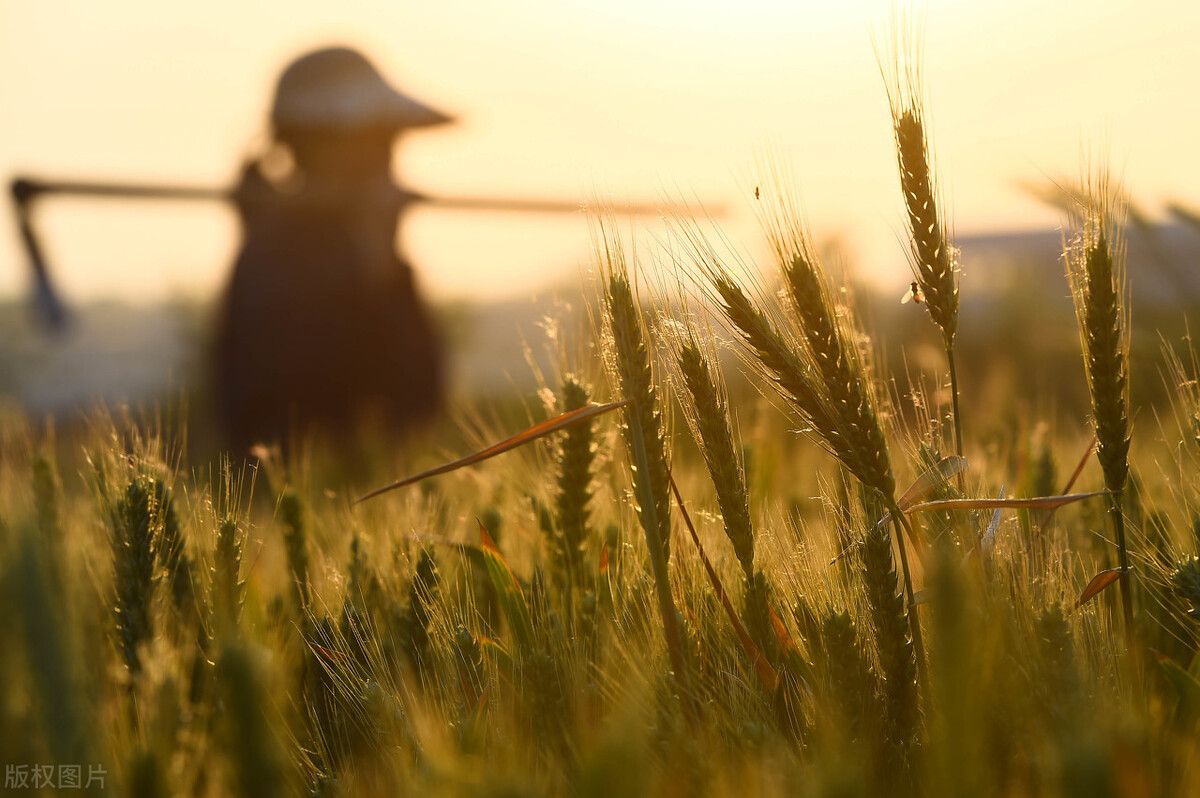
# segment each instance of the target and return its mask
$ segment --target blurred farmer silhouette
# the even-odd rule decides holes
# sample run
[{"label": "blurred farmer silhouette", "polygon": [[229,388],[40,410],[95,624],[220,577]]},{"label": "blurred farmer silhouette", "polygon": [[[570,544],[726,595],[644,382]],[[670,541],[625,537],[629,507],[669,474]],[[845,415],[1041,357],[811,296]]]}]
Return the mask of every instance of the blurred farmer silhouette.
[{"label": "blurred farmer silhouette", "polygon": [[290,161],[284,173],[267,175],[262,161],[247,165],[235,196],[246,234],[228,289],[217,334],[215,372],[217,410],[230,444],[242,448],[259,439],[286,440],[291,432],[316,427],[333,431],[350,431],[364,416],[399,431],[427,421],[437,410],[443,393],[442,354],[438,333],[416,287],[412,267],[395,252],[399,215],[412,198],[391,179],[393,143],[407,129],[444,124],[452,120],[393,89],[363,55],[346,48],[329,48],[305,55],[286,68],[278,83],[271,115],[276,160]]},{"label": "blurred farmer silhouette", "polygon": [[[52,330],[68,329],[72,315],[57,290],[33,220],[41,197],[62,196],[234,202],[244,225],[244,241],[221,307],[212,368],[216,412],[228,445],[243,451],[254,442],[287,442],[293,434],[318,429],[344,436],[367,422],[396,433],[421,425],[435,414],[443,398],[443,358],[438,332],[416,288],[412,267],[396,253],[397,228],[403,210],[417,201],[446,209],[559,213],[578,213],[579,202],[525,198],[429,196],[405,190],[392,181],[392,145],[408,129],[445,124],[452,120],[393,89],[362,54],[347,48],[326,48],[298,58],[280,76],[271,113],[272,141],[265,154],[245,167],[236,188],[116,183],[13,176],[10,185],[19,231],[32,268],[35,314]],[[609,211],[658,215],[659,207],[624,203],[607,206]],[[721,213],[710,204],[705,213]]]}]

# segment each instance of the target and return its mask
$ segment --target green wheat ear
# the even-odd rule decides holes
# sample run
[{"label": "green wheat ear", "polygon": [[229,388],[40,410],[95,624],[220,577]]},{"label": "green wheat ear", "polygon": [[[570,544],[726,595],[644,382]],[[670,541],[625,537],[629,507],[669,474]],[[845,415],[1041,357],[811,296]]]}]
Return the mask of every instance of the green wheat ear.
[{"label": "green wheat ear", "polygon": [[154,478],[151,483],[154,500],[154,511],[159,528],[160,539],[158,547],[159,565],[166,571],[172,602],[180,618],[189,623],[199,619],[198,594],[192,561],[187,551],[171,489],[160,479]]},{"label": "green wheat ear", "polygon": [[[572,584],[582,585],[585,581],[584,547],[589,536],[589,528],[592,470],[596,454],[593,422],[589,420],[571,427],[563,434],[559,456],[558,492],[556,498],[556,506],[561,533],[564,564]],[[566,412],[586,407],[590,399],[588,388],[575,375],[563,376],[559,411]]]},{"label": "green wheat ear", "polygon": [[864,652],[856,627],[848,612],[829,612],[822,622],[821,631],[822,646],[825,657],[825,670],[830,700],[845,723],[851,739],[869,740],[878,722],[877,678]]},{"label": "green wheat ear", "polygon": [[1083,294],[1084,338],[1098,442],[1097,453],[1104,474],[1106,487],[1114,492],[1123,491],[1129,476],[1128,458],[1129,442],[1127,405],[1128,401],[1128,356],[1127,329],[1123,308],[1126,304],[1111,249],[1104,230],[1100,230],[1094,243],[1087,247],[1084,266],[1086,287]]},{"label": "green wheat ear", "polygon": [[1062,608],[1057,605],[1043,610],[1036,619],[1033,631],[1036,641],[1039,657],[1037,674],[1040,678],[1037,686],[1044,697],[1049,715],[1067,732],[1071,731],[1070,726],[1078,720],[1079,711],[1084,706],[1072,631]]},{"label": "green wheat ear", "polygon": [[217,630],[231,630],[237,628],[243,604],[245,583],[240,577],[241,558],[246,537],[235,518],[227,517],[221,521],[218,530],[212,572],[212,612]]},{"label": "green wheat ear", "polygon": [[908,623],[892,557],[891,540],[885,527],[875,525],[865,537],[862,555],[865,586],[876,636],[880,667],[882,672],[886,717],[886,732],[889,742],[901,751],[898,764],[905,764],[904,754],[913,744],[920,726],[918,701],[916,661],[912,641],[908,633]]},{"label": "green wheat ear", "polygon": [[795,314],[809,354],[821,382],[821,395],[835,419],[835,426],[828,436],[831,446],[864,484],[873,487],[886,497],[893,495],[895,487],[887,444],[875,405],[865,365],[847,330],[838,320],[838,313],[829,292],[826,276],[818,260],[807,245],[801,245],[783,268]]},{"label": "green wheat ear", "polygon": [[1183,561],[1172,573],[1170,579],[1171,584],[1178,595],[1192,603],[1192,608],[1188,613],[1194,618],[1200,619],[1200,557],[1193,556]]},{"label": "green wheat ear", "polygon": [[157,538],[155,524],[154,502],[151,484],[145,478],[137,478],[129,484],[123,497],[119,499],[114,510],[111,540],[116,595],[114,609],[118,641],[126,665],[132,674],[141,672],[140,645],[152,637],[151,604],[156,583],[155,569]]},{"label": "green wheat ear", "polygon": [[293,490],[288,490],[280,497],[278,511],[283,527],[284,540],[290,574],[294,585],[297,608],[302,612],[308,611],[311,600],[311,591],[309,575],[309,559],[307,535],[307,529],[302,505],[298,496]]},{"label": "green wheat ear", "polygon": [[743,461],[734,439],[728,399],[714,358],[702,349],[696,328],[687,328],[674,343],[674,367],[685,388],[680,397],[688,423],[700,449],[715,489],[726,535],[732,544],[742,572],[744,587],[744,620],[751,637],[772,663],[779,662],[779,648],[770,621],[770,584],[766,576],[755,564],[755,540],[749,505],[749,494]]},{"label": "green wheat ear", "polygon": [[408,640],[408,649],[415,664],[419,667],[428,659],[428,649],[430,641],[430,627],[440,586],[440,577],[433,549],[423,548],[418,556],[409,590],[408,604],[406,618],[409,631]]}]

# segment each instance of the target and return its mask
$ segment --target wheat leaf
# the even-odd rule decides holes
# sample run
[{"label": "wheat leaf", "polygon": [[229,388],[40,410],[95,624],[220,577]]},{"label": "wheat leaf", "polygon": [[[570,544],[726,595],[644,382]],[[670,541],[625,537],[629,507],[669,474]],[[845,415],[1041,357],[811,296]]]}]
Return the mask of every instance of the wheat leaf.
[{"label": "wheat leaf", "polygon": [[898,500],[897,504],[900,509],[906,511],[932,490],[944,484],[968,468],[968,461],[962,456],[947,456],[921,474],[910,486]]},{"label": "wheat leaf", "polygon": [[918,512],[938,510],[969,510],[1002,508],[1025,509],[1053,509],[1084,499],[1107,495],[1108,491],[1098,491],[1085,493],[1048,497],[1001,499],[954,499],[930,501],[911,506],[908,512]]},{"label": "wheat leaf", "polygon": [[450,472],[491,458],[573,425],[619,408],[628,403],[627,400],[600,405],[593,405],[565,413],[534,425],[523,431],[470,455],[409,477],[405,478],[369,492],[355,500],[356,504],[377,496],[421,481],[430,477]]},{"label": "wheat leaf", "polygon": [[506,561],[496,546],[483,524],[479,522],[482,552],[490,579],[498,594],[505,615],[516,639],[519,651],[528,651],[533,642],[533,632],[530,612],[520,587]]}]

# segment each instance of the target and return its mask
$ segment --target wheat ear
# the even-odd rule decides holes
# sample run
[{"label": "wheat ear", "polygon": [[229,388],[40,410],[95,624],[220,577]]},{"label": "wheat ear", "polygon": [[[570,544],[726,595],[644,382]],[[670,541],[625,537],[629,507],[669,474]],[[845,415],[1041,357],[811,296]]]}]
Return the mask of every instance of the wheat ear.
[{"label": "wheat ear", "polygon": [[784,273],[793,309],[797,317],[811,361],[815,365],[823,387],[822,397],[831,407],[836,420],[836,430],[847,452],[846,461],[859,464],[857,475],[862,482],[873,487],[886,497],[894,495],[895,485],[887,445],[875,406],[865,365],[847,330],[839,322],[820,262],[806,245],[799,245],[795,254],[784,264]]},{"label": "wheat ear", "polygon": [[212,581],[212,612],[215,627],[222,632],[230,632],[237,627],[244,599],[245,582],[239,577],[245,536],[234,516],[227,516],[219,523],[213,564],[211,569]]},{"label": "wheat ear", "polygon": [[299,497],[294,491],[289,489],[280,497],[278,510],[283,526],[284,541],[289,569],[295,590],[297,608],[302,614],[307,612],[311,603],[307,533],[303,510]]},{"label": "wheat ear", "polygon": [[619,244],[611,245],[606,241],[601,255],[602,265],[607,274],[604,296],[612,353],[612,365],[618,379],[622,397],[629,401],[624,411],[625,436],[633,468],[633,479],[640,520],[649,548],[661,618],[677,684],[686,694],[688,681],[682,641],[669,579],[670,533],[670,492],[665,439],[648,351],[645,342],[643,323],[628,280],[628,271]]},{"label": "wheat ear", "polygon": [[863,552],[864,581],[876,635],[880,664],[884,681],[883,690],[885,700],[887,735],[891,743],[905,753],[911,747],[919,723],[916,661],[912,642],[907,632],[903,600],[899,592],[892,556],[890,537],[884,527],[874,526],[865,537]]},{"label": "wheat ear", "polygon": [[728,402],[696,340],[689,337],[679,349],[676,362],[690,397],[698,440],[715,489],[725,528],[747,582],[754,577],[754,540],[749,508],[745,474],[735,448],[728,410]]},{"label": "wheat ear", "polygon": [[1101,173],[1085,191],[1084,203],[1076,215],[1073,234],[1065,248],[1065,259],[1080,331],[1097,441],[1097,455],[1108,491],[1121,571],[1120,589],[1126,636],[1132,650],[1134,635],[1129,563],[1123,511],[1123,492],[1129,477],[1128,455],[1130,442],[1128,412],[1129,368],[1128,309],[1124,262],[1123,211],[1114,196],[1106,174]]},{"label": "wheat ear", "polygon": [[[591,497],[592,468],[596,453],[592,421],[588,421],[573,426],[565,432],[562,438],[559,460],[558,492],[556,502],[566,571],[570,585],[582,584],[584,576],[583,548],[588,536],[589,504]],[[561,388],[560,411],[567,412],[585,407],[589,401],[589,390],[576,376],[568,374],[563,377]]]},{"label": "wheat ear", "polygon": [[957,331],[959,308],[958,272],[953,244],[948,236],[928,147],[928,132],[922,99],[919,50],[920,33],[915,31],[901,32],[897,25],[891,49],[892,66],[883,69],[888,91],[902,192],[906,208],[910,238],[910,255],[916,286],[933,322],[941,331],[949,371],[957,455],[963,456],[963,444],[957,373],[954,354],[954,339]]},{"label": "wheat ear", "polygon": [[[870,388],[863,364],[849,345],[846,335],[834,324],[835,314],[826,304],[824,311],[814,307],[796,308],[802,324],[823,319],[829,329],[804,333],[806,344],[792,343],[713,260],[704,265],[726,315],[757,357],[757,365],[775,384],[803,421],[810,425],[826,448],[863,484],[878,492],[893,518],[907,527],[908,522],[896,505],[894,476],[879,418],[869,394]],[[908,605],[909,621],[919,672],[923,674],[924,652],[919,622],[914,605],[914,588],[902,534],[898,540]],[[807,338],[816,337],[839,352],[826,360],[824,371]],[[818,291],[805,296],[813,302],[828,303],[828,291]]]},{"label": "wheat ear", "polygon": [[155,566],[157,538],[152,492],[147,480],[138,477],[128,485],[125,495],[117,503],[113,514],[112,547],[115,577],[116,599],[114,607],[118,640],[125,663],[132,674],[139,674],[142,666],[138,647],[152,636],[151,604],[155,585]]}]

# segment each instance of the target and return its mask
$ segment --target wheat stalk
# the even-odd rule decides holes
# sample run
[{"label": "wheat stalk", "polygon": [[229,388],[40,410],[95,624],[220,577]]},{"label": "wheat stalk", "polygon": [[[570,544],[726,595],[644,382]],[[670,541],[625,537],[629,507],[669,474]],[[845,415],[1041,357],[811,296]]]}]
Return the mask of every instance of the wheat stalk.
[{"label": "wheat stalk", "polygon": [[[61,543],[27,533],[5,552],[14,559],[6,561],[5,579],[0,579],[0,589],[10,592],[21,617],[7,616],[7,625],[21,628],[29,660],[30,669],[45,718],[47,751],[59,762],[85,761],[94,748],[93,736],[95,732],[84,692],[80,687],[78,665],[81,660],[72,641],[72,625],[63,612],[64,576],[51,570],[58,566],[52,549]],[[6,657],[12,658],[12,651],[7,651]]]},{"label": "wheat stalk", "polygon": [[954,341],[958,326],[959,304],[958,270],[955,249],[947,233],[928,146],[928,129],[924,110],[919,53],[921,36],[919,30],[901,31],[904,25],[896,24],[890,49],[891,65],[881,68],[884,74],[893,126],[902,194],[905,202],[910,238],[910,260],[916,287],[931,319],[941,332],[949,371],[957,455],[964,455],[958,384],[954,353]]},{"label": "wheat stalk", "polygon": [[749,508],[749,494],[743,460],[735,444],[727,394],[713,355],[706,352],[695,324],[690,322],[672,341],[674,368],[685,389],[679,393],[684,415],[698,444],[715,489],[726,535],[732,544],[743,575],[744,588],[744,613],[747,628],[753,640],[772,662],[778,662],[778,643],[772,630],[770,615],[770,584],[762,570],[755,570],[755,536]]},{"label": "wheat stalk", "polygon": [[255,666],[250,650],[241,642],[232,642],[221,651],[216,663],[216,671],[226,710],[222,731],[227,752],[240,795],[251,798],[285,795],[288,791],[287,755],[280,749],[280,742],[267,711],[271,704]]},{"label": "wheat stalk", "polygon": [[56,557],[61,550],[62,528],[59,503],[61,488],[53,465],[45,454],[36,454],[32,461],[32,482],[38,529],[43,539],[48,541]]},{"label": "wheat stalk", "polygon": [[676,679],[682,691],[686,693],[688,681],[681,636],[669,579],[670,535],[670,491],[665,438],[644,331],[644,325],[628,279],[628,269],[619,242],[608,242],[601,227],[602,246],[600,253],[601,268],[605,278],[604,299],[610,348],[610,364],[620,387],[621,396],[629,402],[624,411],[624,433],[631,460],[639,517],[650,553],[657,597],[667,645]]},{"label": "wheat stalk", "polygon": [[1124,208],[1113,191],[1106,173],[1100,172],[1085,189],[1072,222],[1072,231],[1065,245],[1065,262],[1079,325],[1097,441],[1097,457],[1101,465],[1106,488],[1110,493],[1110,507],[1118,550],[1122,607],[1127,639],[1132,649],[1134,633],[1129,563],[1123,509],[1123,493],[1129,478],[1128,458],[1130,441],[1128,411],[1129,372],[1128,307],[1125,271]]},{"label": "wheat stalk", "polygon": [[[697,235],[689,239],[694,259],[712,287],[717,303],[752,352],[750,365],[771,381],[820,443],[862,483],[878,493],[894,519],[914,538],[907,520],[895,503],[895,481],[886,442],[864,364],[834,308],[819,264],[797,220],[776,220],[767,232],[778,253],[783,259],[797,334],[783,332],[731,277],[726,267]],[[909,621],[919,669],[923,669],[923,643],[914,604],[914,587],[902,534],[899,543],[909,609]]]},{"label": "wheat stalk", "polygon": [[610,331],[614,344],[615,364],[623,398],[631,400],[625,411],[627,439],[632,450],[645,453],[646,464],[633,475],[639,500],[649,499],[652,507],[640,506],[640,515],[647,537],[651,536],[665,561],[670,557],[670,499],[665,439],[648,351],[644,340],[642,320],[626,275],[615,271],[609,278],[606,295]]}]

